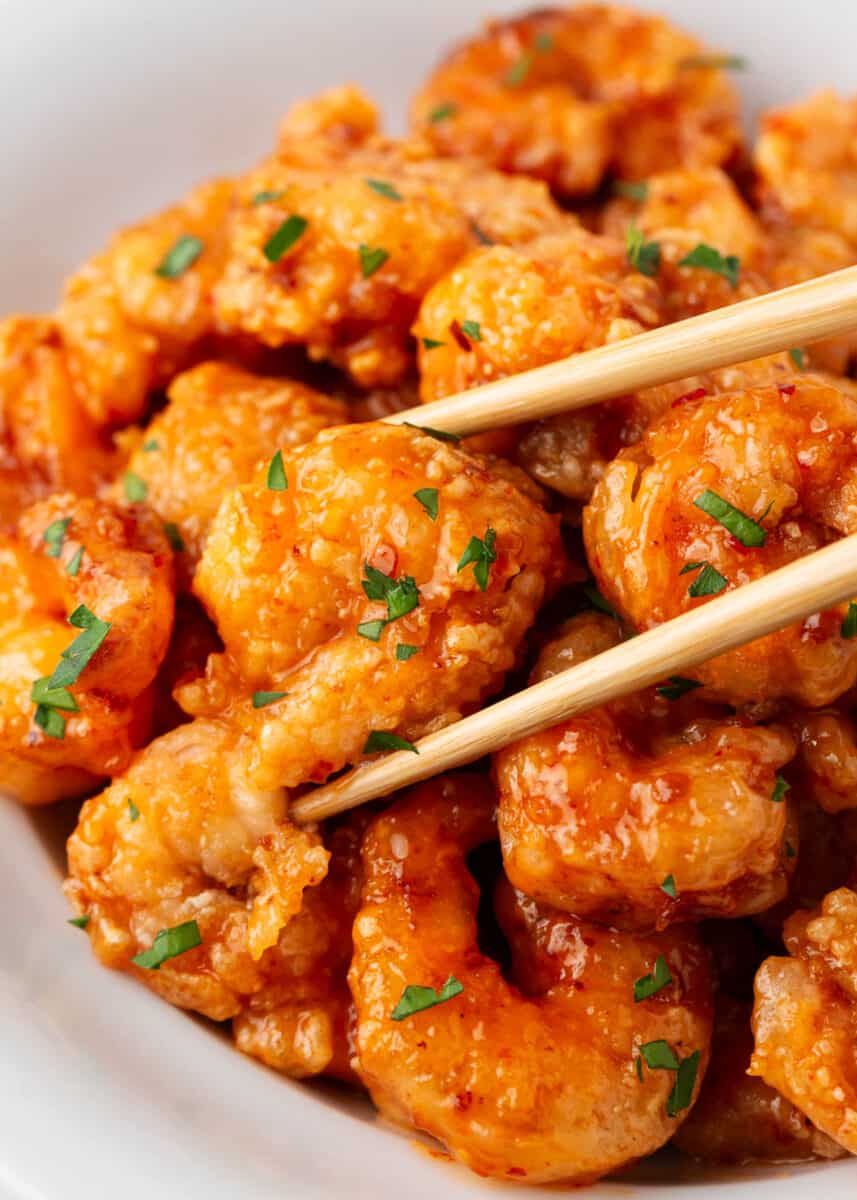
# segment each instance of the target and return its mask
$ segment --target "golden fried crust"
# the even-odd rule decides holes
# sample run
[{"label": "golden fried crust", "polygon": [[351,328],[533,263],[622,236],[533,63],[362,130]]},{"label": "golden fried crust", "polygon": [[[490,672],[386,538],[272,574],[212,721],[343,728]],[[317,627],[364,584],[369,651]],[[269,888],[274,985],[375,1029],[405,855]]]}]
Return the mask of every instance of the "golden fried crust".
[{"label": "golden fried crust", "polygon": [[547,235],[519,247],[491,247],[474,252],[438,283],[424,299],[414,331],[420,342],[421,399],[426,402],[635,334],[660,323],[663,317],[658,286],[628,265],[623,243],[594,235],[572,224],[564,232]]},{"label": "golden fried crust", "polygon": [[[623,452],[607,468],[584,514],[584,533],[589,562],[607,599],[636,629],[647,629],[707,600],[689,596],[690,579],[680,571],[690,562],[708,562],[735,588],[815,549],[857,527],[857,461],[854,448],[857,429],[857,402],[849,389],[805,374],[786,386],[754,388],[717,397],[690,398],[648,429],[639,445]],[[839,606],[701,665],[693,674],[718,698],[737,704],[791,699],[813,708],[830,702],[852,685],[857,677],[857,643],[840,635],[845,606]],[[694,503],[707,489],[756,521],[764,520],[765,545],[749,548]]]},{"label": "golden fried crust", "polygon": [[[677,1128],[664,1109],[673,1078],[670,1072],[646,1072],[641,1083],[634,1067],[640,1043],[663,1038],[681,1058],[700,1050],[700,1080],[706,1064],[711,1018],[707,955],[690,929],[649,938],[634,938],[538,908],[534,902],[501,888],[497,913],[512,949],[514,984],[479,950],[476,919],[479,891],[464,861],[468,851],[492,836],[493,795],[480,776],[443,777],[405,794],[369,828],[362,851],[366,881],[354,931],[355,952],[349,979],[357,1010],[357,1067],[382,1115],[438,1137],[454,1157],[482,1175],[530,1184],[561,1179],[583,1184],[659,1147]],[[461,993],[428,1010],[393,1022],[391,1014],[409,984],[440,989],[451,975],[462,985]],[[665,956],[675,983],[648,1001],[633,1003],[633,981],[651,970],[658,953]]]},{"label": "golden fried crust", "polygon": [[[648,689],[510,745],[495,756],[495,774],[500,798],[499,823],[506,872],[514,885],[538,900],[577,914],[629,928],[651,928],[709,916],[738,916],[765,910],[784,895],[791,865],[782,848],[790,821],[787,804],[771,802],[777,771],[793,756],[795,745],[785,728],[752,726],[692,696],[672,701]],[[532,676],[533,682],[574,665],[621,641],[615,621],[597,613],[573,618],[545,648]],[[661,886],[672,875],[677,897],[669,897]]]},{"label": "golden fried crust", "polygon": [[[292,785],[321,778],[359,756],[370,730],[393,730],[409,739],[456,719],[497,689],[540,605],[559,580],[565,567],[556,522],[501,472],[451,446],[412,429],[377,424],[323,431],[311,445],[284,455],[288,490],[272,491],[261,481],[235,491],[225,499],[212,526],[193,586],[216,621],[227,654],[210,662],[207,684],[182,690],[181,703],[193,713],[230,711],[256,744],[256,782]],[[386,602],[368,598],[361,584],[369,567],[398,580],[409,575],[419,590],[419,605],[388,624]],[[474,565],[458,566],[472,538],[493,541],[496,560],[490,564],[483,592]],[[248,697],[256,688],[288,693],[265,708],[252,709]],[[436,488],[438,513],[434,520],[413,493]],[[381,622],[377,641],[356,632],[366,622]],[[419,648],[403,662],[396,654],[399,643]]]},{"label": "golden fried crust", "polygon": [[[285,450],[311,440],[323,428],[346,421],[347,407],[296,381],[259,377],[227,364],[212,362],[201,365],[177,377],[169,387],[169,403],[140,434],[127,468],[146,483],[146,503],[165,521],[175,524],[184,547],[177,557],[182,580],[187,585],[200,556],[208,528],[224,495],[241,484],[248,483],[262,463],[267,464],[278,449]],[[115,487],[118,501],[123,497],[121,482]]]},{"label": "golden fried crust", "polygon": [[[143,515],[122,514],[102,503],[60,493],[24,512],[16,539],[7,539],[0,546],[3,586],[0,596],[0,691],[0,755],[3,761],[4,788],[26,803],[37,804],[84,792],[101,776],[122,770],[148,731],[152,699],[149,688],[167,649],[173,618],[172,556],[161,532]],[[68,624],[65,617],[81,604],[111,627],[106,639],[70,689],[79,710],[67,714],[62,738],[50,736],[34,723],[36,708],[30,694],[35,680],[51,675],[80,631]],[[45,532],[57,521],[67,521],[59,557],[49,557]],[[82,547],[77,572],[72,576],[68,570]]]},{"label": "golden fried crust", "polygon": [[727,162],[741,147],[738,97],[722,70],[698,65],[705,48],[661,19],[616,6],[580,5],[566,9],[542,9],[512,20],[490,23],[484,32],[456,48],[436,70],[412,102],[412,126],[443,155],[472,155],[504,170],[527,173],[546,180],[558,193],[580,195],[594,191],[608,169],[627,179],[637,179],[680,165],[695,167]]}]

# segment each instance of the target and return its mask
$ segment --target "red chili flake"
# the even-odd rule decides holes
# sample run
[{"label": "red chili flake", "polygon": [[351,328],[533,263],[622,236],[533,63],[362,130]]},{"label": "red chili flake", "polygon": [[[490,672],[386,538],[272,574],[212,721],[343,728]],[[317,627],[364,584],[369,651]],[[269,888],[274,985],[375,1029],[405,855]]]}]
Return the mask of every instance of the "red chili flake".
[{"label": "red chili flake", "polygon": [[457,1094],[455,1098],[455,1106],[457,1110],[463,1112],[468,1110],[472,1104],[473,1100],[473,1095],[469,1089]]},{"label": "red chili flake", "polygon": [[792,384],[793,385],[779,385],[778,390],[781,395],[789,396],[794,394],[796,390],[796,386]]},{"label": "red chili flake", "polygon": [[461,327],[459,322],[456,318],[449,326],[450,332],[462,350],[469,353],[472,349],[472,345],[469,339]]},{"label": "red chili flake", "polygon": [[683,404],[698,400],[707,396],[708,392],[705,388],[700,387],[680,396],[672,402],[672,407],[676,407]]}]

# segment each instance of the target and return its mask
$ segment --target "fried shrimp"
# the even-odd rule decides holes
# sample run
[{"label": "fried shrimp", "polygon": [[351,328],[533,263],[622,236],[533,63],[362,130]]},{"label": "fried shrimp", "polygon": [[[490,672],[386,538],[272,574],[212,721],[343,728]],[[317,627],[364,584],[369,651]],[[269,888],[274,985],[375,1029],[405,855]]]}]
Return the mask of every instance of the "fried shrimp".
[{"label": "fried shrimp", "polygon": [[[749,582],[855,529],[857,401],[849,388],[806,374],[785,386],[756,387],[722,396],[692,398],[649,428],[637,446],[621,452],[605,471],[584,514],[584,533],[589,563],[608,602],[638,630],[648,629],[704,601],[696,598]],[[736,705],[791,700],[813,708],[831,702],[857,680],[857,640],[842,635],[843,605],[704,663],[693,672],[711,695]],[[704,591],[694,585],[700,571],[707,571],[710,584]]]},{"label": "fried shrimp", "polygon": [[753,1025],[755,1045],[750,1071],[783,1094],[819,1129],[851,1154],[857,1154],[857,942],[857,892],[842,887],[828,895],[817,910],[796,912],[785,924],[784,939],[791,958],[768,958],[757,973]]},{"label": "fried shrimp", "polygon": [[[174,529],[173,541],[182,547],[177,557],[183,580],[187,583],[201,554],[207,531],[223,496],[237,486],[249,482],[260,465],[269,461],[277,449],[286,450],[311,440],[323,428],[346,421],[346,406],[296,381],[257,377],[229,364],[209,362],[176,377],[169,388],[169,403],[135,439],[137,446],[128,463],[129,472],[145,485],[145,502]],[[121,480],[117,487],[119,499],[124,494]]]},{"label": "fried shrimp", "polygon": [[658,286],[629,265],[622,242],[594,235],[570,222],[564,232],[547,235],[518,247],[496,246],[475,251],[439,282],[424,299],[414,331],[420,342],[421,400],[429,401],[639,333],[660,323],[663,317]]},{"label": "fried shrimp", "polygon": [[[60,493],[28,509],[20,520],[18,537],[0,542],[3,585],[0,597],[0,623],[3,633],[0,652],[0,747],[4,788],[25,803],[44,803],[92,788],[99,777],[123,769],[148,729],[152,701],[148,691],[167,648],[173,621],[173,578],[171,553],[162,532],[144,515],[123,514],[100,502]],[[100,627],[104,637],[94,646],[90,640]],[[56,670],[64,675],[64,681],[48,682]]]},{"label": "fried shrimp", "polygon": [[558,192],[576,196],[594,191],[608,170],[633,181],[678,165],[699,166],[727,162],[741,146],[737,95],[714,57],[706,56],[700,43],[658,18],[615,6],[589,4],[563,9],[543,9],[515,19],[490,23],[485,32],[458,46],[436,70],[412,103],[412,124],[443,155],[475,156],[506,171],[527,173],[546,180]]},{"label": "fried shrimp", "polygon": [[[368,828],[362,852],[366,881],[354,931],[355,952],[349,979],[357,1011],[356,1043],[360,1075],[384,1116],[434,1135],[459,1160],[480,1174],[513,1182],[590,1181],[657,1148],[670,1137],[690,1103],[706,1066],[711,1028],[710,985],[706,952],[691,929],[638,939],[540,908],[525,897],[501,889],[498,913],[512,950],[514,984],[479,949],[477,933],[478,888],[466,865],[467,852],[494,836],[492,791],[479,776],[461,775],[435,780],[403,796]],[[662,956],[671,982],[635,1003],[635,987]],[[653,1071],[643,1065],[655,1043],[674,1069]]]},{"label": "fried shrimp", "polygon": [[[789,823],[788,804],[773,802],[777,771],[793,756],[795,745],[785,728],[755,726],[697,700],[692,691],[680,699],[668,684],[611,703],[508,746],[494,757],[499,797],[499,825],[505,868],[512,883],[541,902],[581,915],[631,928],[652,928],[708,916],[738,916],[764,910],[784,896],[791,864],[783,850]],[[572,619],[545,648],[533,672],[533,682],[557,673],[621,641],[615,621],[593,612]]]},{"label": "fried shrimp", "polygon": [[[109,788],[83,805],[79,823],[68,843],[69,877],[65,889],[77,912],[89,918],[87,928],[95,953],[105,965],[129,971],[170,1002],[220,1021],[240,1014],[246,998],[265,987],[266,969],[281,929],[300,908],[303,889],[319,883],[327,869],[328,854],[318,837],[285,824],[286,796],[283,789],[259,790],[248,780],[241,736],[222,722],[201,719],[179,727],[151,743]],[[134,960],[152,948],[159,932],[181,927],[195,921],[199,944],[153,970]]]},{"label": "fried shrimp", "polygon": [[[193,714],[230,712],[254,744],[254,782],[262,787],[318,781],[361,756],[370,734],[393,732],[409,740],[459,718],[500,686],[541,603],[561,577],[565,566],[556,523],[527,492],[530,482],[513,468],[497,469],[423,432],[375,423],[323,431],[312,444],[284,455],[280,491],[260,480],[227,495],[213,524],[193,584],[224,638],[225,654],[210,660],[207,680],[180,691],[180,703]],[[250,702],[254,691],[267,698],[264,704]]]}]

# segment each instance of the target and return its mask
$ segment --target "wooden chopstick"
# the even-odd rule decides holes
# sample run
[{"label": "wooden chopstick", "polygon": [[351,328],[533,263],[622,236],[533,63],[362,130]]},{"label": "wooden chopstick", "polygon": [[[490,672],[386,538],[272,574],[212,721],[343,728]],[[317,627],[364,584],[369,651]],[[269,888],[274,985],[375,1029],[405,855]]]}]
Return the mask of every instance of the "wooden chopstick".
[{"label": "wooden chopstick", "polygon": [[711,658],[857,595],[857,534],[853,534],[765,576],[725,594],[574,667],[522,691],[420,740],[417,754],[403,750],[353,769],[349,774],[302,797],[291,807],[290,816],[300,822],[321,820],[486,755],[515,740],[553,725],[566,718],[662,680]]},{"label": "wooden chopstick", "polygon": [[555,415],[633,391],[784,350],[797,348],[857,329],[857,270],[856,266],[669,325],[408,410],[385,417],[388,423],[411,423],[461,435],[468,435]]}]

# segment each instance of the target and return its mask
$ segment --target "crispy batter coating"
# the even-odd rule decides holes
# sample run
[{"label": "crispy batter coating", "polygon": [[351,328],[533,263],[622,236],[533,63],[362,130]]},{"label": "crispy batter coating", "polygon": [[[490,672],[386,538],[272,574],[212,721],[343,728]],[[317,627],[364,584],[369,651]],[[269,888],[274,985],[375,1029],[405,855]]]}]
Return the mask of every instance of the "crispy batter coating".
[{"label": "crispy batter coating", "polygon": [[[638,630],[648,629],[706,600],[688,594],[695,576],[680,573],[689,562],[709,563],[734,589],[857,528],[857,457],[855,453],[857,402],[851,391],[819,377],[803,375],[793,385],[756,387],[722,396],[693,398],[649,428],[638,445],[622,452],[608,467],[584,513],[584,533],[589,563],[607,600]],[[857,641],[841,635],[845,606],[839,606],[698,666],[693,674],[718,698],[737,705],[790,699],[812,707],[828,704],[854,684],[857,674]],[[764,521],[765,544],[748,547],[694,502],[708,490],[757,522]]]},{"label": "crispy batter coating", "polygon": [[[771,802],[777,771],[794,755],[795,743],[784,728],[755,726],[696,699],[693,692],[673,701],[648,688],[505,747],[494,758],[499,797],[499,824],[505,867],[512,883],[537,900],[574,913],[629,928],[662,928],[671,923],[711,916],[738,916],[764,910],[784,896],[791,864],[782,850],[789,821],[788,804]],[[615,621],[601,614],[588,612],[569,621],[542,653],[530,681],[550,677],[621,641]],[[675,899],[662,889],[670,875],[675,883]]]},{"label": "crispy batter coating", "polygon": [[663,315],[657,283],[636,272],[627,261],[624,245],[617,240],[600,237],[570,223],[564,231],[543,236],[520,247],[486,247],[471,254],[435,286],[424,300],[413,331],[420,340],[421,399],[429,401],[636,334],[661,322]]},{"label": "crispy batter coating", "polygon": [[[147,986],[174,1004],[222,1021],[239,1013],[246,998],[265,986],[266,952],[276,945],[280,931],[300,908],[303,889],[318,884],[327,871],[328,854],[317,835],[301,831],[284,822],[286,799],[284,789],[260,790],[246,777],[246,750],[238,733],[221,721],[197,720],[181,726],[151,743],[109,788],[83,805],[78,826],[68,842],[69,877],[65,891],[78,913],[89,915],[87,928],[95,953],[105,965],[135,973]],[[151,946],[158,932],[195,919],[202,939],[201,945],[151,971],[135,966],[130,959]]]},{"label": "crispy batter coating", "polygon": [[[162,533],[145,515],[123,514],[100,502],[59,493],[27,510],[21,518],[18,538],[0,541],[0,628],[0,751],[4,789],[26,804],[38,804],[85,792],[102,776],[122,770],[148,731],[151,709],[150,686],[169,642],[173,616],[173,579],[171,554]],[[52,673],[80,631],[65,620],[81,604],[112,627],[105,640],[70,689],[79,711],[62,711],[65,723],[62,737],[50,735],[35,723],[36,707],[30,695],[35,681]],[[44,534],[57,521],[67,521],[58,557],[52,557]],[[68,570],[81,547],[83,552],[74,576]]]},{"label": "crispy batter coating", "polygon": [[768,958],[757,973],[753,1025],[756,1046],[749,1071],[780,1091],[823,1132],[852,1154],[857,1154],[857,938],[857,893],[845,887],[829,893],[819,908],[811,912],[800,911],[787,921],[784,932],[786,945],[792,958]]},{"label": "crispy batter coating", "polygon": [[[565,570],[557,523],[525,492],[529,482],[520,472],[521,491],[513,468],[499,470],[439,440],[406,427],[375,424],[323,431],[312,444],[283,455],[288,489],[274,492],[260,481],[229,493],[214,522],[193,584],[224,638],[226,654],[210,661],[206,684],[183,689],[180,702],[191,713],[230,713],[254,742],[254,781],[264,787],[317,781],[359,757],[370,731],[392,731],[411,740],[470,711],[500,686],[542,601]],[[370,599],[362,584],[371,569],[401,584],[396,600]],[[459,565],[473,538],[497,558],[487,563],[484,591],[475,564]],[[288,693],[258,710],[249,702],[254,689]],[[425,502],[438,501],[435,520],[414,493],[433,488]],[[401,644],[419,649],[404,661],[396,655]],[[386,621],[401,600],[404,615]]]},{"label": "crispy batter coating", "polygon": [[[182,579],[187,584],[201,554],[208,528],[224,495],[239,485],[249,482],[263,462],[267,465],[277,449],[286,450],[311,440],[321,429],[346,421],[346,406],[296,381],[259,377],[227,364],[209,361],[177,377],[169,387],[169,403],[135,439],[136,447],[127,468],[146,484],[146,503],[166,522],[174,523],[184,547],[177,557]],[[117,500],[123,496],[121,480],[116,486]]]},{"label": "crispy batter coating", "polygon": [[[665,1108],[675,1073],[644,1070],[642,1083],[635,1068],[641,1042],[665,1039],[681,1059],[700,1051],[700,1080],[707,1062],[711,1020],[707,954],[691,929],[637,939],[544,909],[508,888],[499,896],[499,917],[512,949],[514,983],[478,947],[476,920],[479,890],[465,863],[467,852],[494,836],[492,791],[480,776],[460,775],[433,781],[407,793],[369,827],[362,851],[366,881],[354,931],[355,952],[349,979],[357,1010],[357,1049],[360,1073],[383,1116],[437,1136],[454,1157],[482,1175],[528,1184],[560,1179],[583,1184],[659,1147],[677,1128]],[[408,985],[440,989],[451,976],[461,985],[460,994],[397,1022],[390,1017]],[[651,971],[658,954],[665,955],[674,983],[645,1002],[633,1003],[634,981]]]},{"label": "crispy batter coating", "polygon": [[537,10],[512,20],[489,23],[485,31],[457,47],[435,71],[412,102],[412,124],[442,155],[473,156],[507,171],[527,173],[546,180],[558,193],[580,195],[594,191],[607,171],[635,180],[678,165],[701,166],[725,162],[734,156],[742,144],[737,95],[723,71],[706,65],[702,45],[661,19],[618,6],[590,5]]}]

